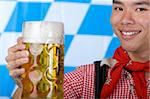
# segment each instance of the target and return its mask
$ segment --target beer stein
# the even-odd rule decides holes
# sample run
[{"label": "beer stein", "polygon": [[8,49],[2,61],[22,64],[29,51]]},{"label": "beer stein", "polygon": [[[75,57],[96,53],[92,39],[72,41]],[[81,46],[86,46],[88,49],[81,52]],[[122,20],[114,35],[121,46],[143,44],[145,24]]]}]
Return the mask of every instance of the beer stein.
[{"label": "beer stein", "polygon": [[64,30],[63,23],[59,22],[38,21],[28,21],[23,24],[23,42],[26,46],[26,50],[30,51],[29,52],[29,62],[21,66],[25,69],[25,73],[21,75],[22,89],[23,87],[22,95],[22,99],[63,99],[63,88],[64,68]]}]

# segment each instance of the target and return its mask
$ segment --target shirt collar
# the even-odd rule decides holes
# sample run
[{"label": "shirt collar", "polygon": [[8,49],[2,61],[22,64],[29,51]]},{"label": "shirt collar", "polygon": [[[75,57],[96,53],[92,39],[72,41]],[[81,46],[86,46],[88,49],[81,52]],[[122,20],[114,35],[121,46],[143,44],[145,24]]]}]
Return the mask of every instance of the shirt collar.
[{"label": "shirt collar", "polygon": [[110,67],[112,67],[118,62],[114,59],[112,58],[108,58],[106,59],[102,59],[100,66],[107,65]]}]

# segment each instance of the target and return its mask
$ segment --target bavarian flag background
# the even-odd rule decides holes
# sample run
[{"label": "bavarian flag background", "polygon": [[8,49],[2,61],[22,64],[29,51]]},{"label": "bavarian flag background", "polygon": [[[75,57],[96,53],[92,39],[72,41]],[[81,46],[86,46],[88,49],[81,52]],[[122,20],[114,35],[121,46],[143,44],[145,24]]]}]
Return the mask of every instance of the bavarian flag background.
[{"label": "bavarian flag background", "polygon": [[9,75],[9,73],[6,67],[6,63],[5,58],[7,56],[7,52],[8,48],[15,44],[17,39],[22,33],[22,23],[25,21],[59,21],[64,23],[65,29],[65,73],[69,72],[75,69],[75,67],[85,64],[93,63],[94,61],[99,60],[103,58],[107,58],[113,56],[114,50],[118,47],[120,43],[118,39],[114,34],[110,23],[110,19],[112,8],[111,9],[112,4],[112,0],[0,0],[0,99],[10,99],[14,92],[17,87],[14,81]]}]

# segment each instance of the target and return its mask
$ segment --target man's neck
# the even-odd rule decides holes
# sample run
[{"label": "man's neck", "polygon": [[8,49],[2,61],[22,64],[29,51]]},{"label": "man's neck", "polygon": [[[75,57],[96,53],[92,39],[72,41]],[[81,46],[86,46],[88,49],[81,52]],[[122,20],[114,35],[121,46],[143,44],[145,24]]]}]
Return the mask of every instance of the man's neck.
[{"label": "man's neck", "polygon": [[[150,50],[146,51],[144,51],[139,53],[133,52],[128,52],[129,56],[133,62],[134,61],[144,63],[148,61],[149,59],[150,61],[150,56],[149,58],[150,54]],[[146,80],[150,79],[150,72],[145,72],[145,76]]]},{"label": "man's neck", "polygon": [[146,80],[150,79],[150,72],[146,72],[145,75]]},{"label": "man's neck", "polygon": [[150,54],[150,50],[145,50],[147,51],[139,52],[128,52],[129,56],[133,62],[134,61],[144,63],[148,61],[149,59],[150,61],[150,56],[149,58]]}]

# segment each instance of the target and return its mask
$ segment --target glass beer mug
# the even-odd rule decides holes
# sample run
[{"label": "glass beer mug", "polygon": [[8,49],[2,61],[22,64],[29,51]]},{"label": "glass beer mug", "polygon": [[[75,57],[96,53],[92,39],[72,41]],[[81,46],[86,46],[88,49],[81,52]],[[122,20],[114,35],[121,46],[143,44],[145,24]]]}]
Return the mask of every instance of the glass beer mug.
[{"label": "glass beer mug", "polygon": [[22,95],[22,99],[63,99],[63,85],[64,65],[64,30],[63,23],[59,22],[38,21],[37,21],[28,21],[30,22],[25,22],[23,26],[23,42],[24,42],[26,46],[26,50],[30,51],[29,52],[29,62],[26,64],[22,65],[23,68],[25,68],[25,72],[22,76],[21,74],[21,79],[23,90]]}]

